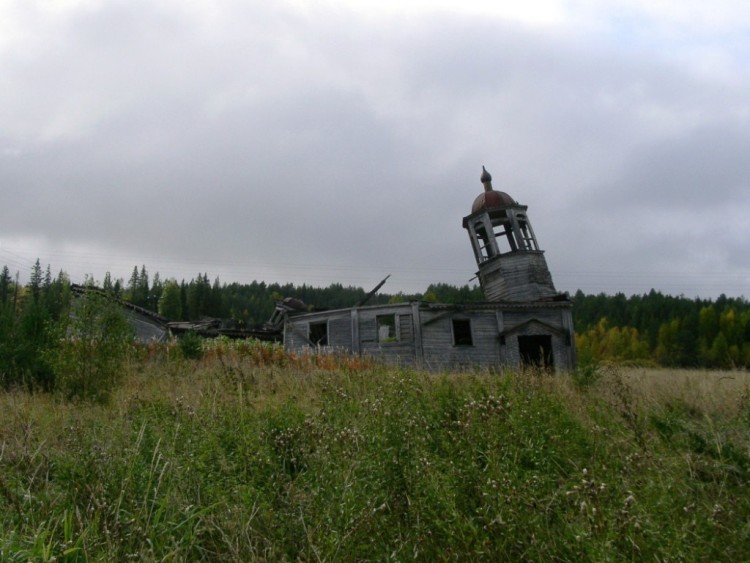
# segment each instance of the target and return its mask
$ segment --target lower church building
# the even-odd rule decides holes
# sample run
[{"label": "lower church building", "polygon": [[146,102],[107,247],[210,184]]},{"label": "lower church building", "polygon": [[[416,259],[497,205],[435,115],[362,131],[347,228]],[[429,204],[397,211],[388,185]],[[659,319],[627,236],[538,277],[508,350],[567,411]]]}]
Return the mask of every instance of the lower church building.
[{"label": "lower church building", "polygon": [[379,361],[434,371],[481,368],[497,369],[533,366],[558,371],[573,370],[576,362],[574,329],[572,319],[572,303],[567,294],[556,292],[543,252],[539,247],[527,215],[527,206],[521,205],[504,192],[492,189],[491,175],[484,168],[481,180],[485,190],[474,200],[470,214],[463,219],[463,227],[467,230],[478,268],[477,275],[486,301],[478,303],[452,304],[418,302],[358,307],[326,311],[310,312],[289,308],[283,313],[283,340],[285,349],[297,352],[316,348],[371,357]]}]

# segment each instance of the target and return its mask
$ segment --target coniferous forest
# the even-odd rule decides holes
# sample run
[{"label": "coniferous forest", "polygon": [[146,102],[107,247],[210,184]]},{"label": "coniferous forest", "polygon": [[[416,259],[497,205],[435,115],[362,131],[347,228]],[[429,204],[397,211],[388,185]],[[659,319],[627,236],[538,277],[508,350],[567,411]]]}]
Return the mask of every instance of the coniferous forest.
[{"label": "coniferous forest", "polygon": [[[579,359],[584,362],[672,367],[729,369],[750,367],[750,303],[744,298],[721,296],[714,300],[669,296],[653,290],[644,295],[587,295],[580,291],[573,295],[576,336]],[[189,281],[162,278],[158,272],[150,274],[145,265],[134,267],[129,280],[113,279],[108,272],[100,283],[91,277],[87,282],[101,288],[105,293],[158,313],[170,320],[197,320],[208,317],[234,320],[237,325],[251,327],[261,324],[270,317],[276,301],[284,297],[300,298],[311,310],[351,307],[368,294],[365,288],[333,284],[323,287],[254,281],[248,284],[225,283],[202,272]],[[5,386],[29,378],[42,387],[50,385],[53,377],[50,352],[63,331],[69,331],[72,296],[69,277],[61,270],[56,274],[38,261],[31,267],[28,284],[19,284],[19,274],[12,275],[7,265],[0,271],[0,363]],[[379,292],[370,298],[369,304],[416,300],[452,303],[480,301],[484,298],[479,287],[431,284],[423,294],[410,294]]]},{"label": "coniferous forest", "polygon": [[[183,560],[529,560],[745,560],[750,549],[748,484],[750,480],[750,375],[726,368],[747,368],[750,308],[744,299],[695,300],[652,292],[640,296],[574,295],[579,365],[574,372],[552,376],[540,369],[430,373],[321,350],[291,354],[278,343],[187,335],[164,342],[137,343],[121,300],[128,300],[175,320],[225,316],[249,324],[265,321],[279,296],[297,297],[316,308],[353,306],[368,294],[364,289],[334,284],[326,288],[262,283],[226,284],[203,273],[187,282],[150,275],[142,265],[127,282],[106,277],[89,292],[36,261],[25,284],[5,267],[0,272],[0,513],[0,561]],[[459,303],[483,299],[478,288],[433,284],[422,295],[378,294],[369,303],[416,299]],[[654,369],[659,366],[720,367],[716,370]]]}]

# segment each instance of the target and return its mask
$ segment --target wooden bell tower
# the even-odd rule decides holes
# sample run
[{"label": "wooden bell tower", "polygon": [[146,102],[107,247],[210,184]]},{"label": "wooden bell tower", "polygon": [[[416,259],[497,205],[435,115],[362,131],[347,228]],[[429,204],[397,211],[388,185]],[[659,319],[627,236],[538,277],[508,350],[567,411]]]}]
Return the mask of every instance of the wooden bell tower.
[{"label": "wooden bell tower", "polygon": [[468,231],[478,268],[478,278],[487,301],[530,302],[549,299],[557,295],[543,252],[539,247],[527,214],[527,206],[519,204],[506,193],[492,189],[491,176],[484,167],[480,178],[485,190],[474,201],[471,214],[463,218],[463,227]]}]

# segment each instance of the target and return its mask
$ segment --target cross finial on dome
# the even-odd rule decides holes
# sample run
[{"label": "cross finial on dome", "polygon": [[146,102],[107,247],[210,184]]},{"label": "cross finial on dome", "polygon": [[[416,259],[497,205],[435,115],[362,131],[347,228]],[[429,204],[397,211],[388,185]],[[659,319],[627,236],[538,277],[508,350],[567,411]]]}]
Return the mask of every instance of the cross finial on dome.
[{"label": "cross finial on dome", "polygon": [[479,180],[484,184],[485,191],[491,191],[493,190],[491,182],[492,178],[491,174],[487,170],[483,165],[483,172]]}]

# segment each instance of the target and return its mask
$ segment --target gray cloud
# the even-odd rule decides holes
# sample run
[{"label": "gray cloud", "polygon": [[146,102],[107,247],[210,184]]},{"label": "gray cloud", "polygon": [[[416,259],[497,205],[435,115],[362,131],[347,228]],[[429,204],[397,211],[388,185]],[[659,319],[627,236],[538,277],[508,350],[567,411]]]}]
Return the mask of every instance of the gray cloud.
[{"label": "gray cloud", "polygon": [[342,11],[297,12],[280,4],[215,3],[213,9],[163,2],[110,2],[52,15],[19,2],[13,12],[21,32],[10,49],[0,50],[0,75],[5,85],[0,96],[0,264],[29,253],[79,276],[86,272],[127,275],[133,263],[143,263],[167,276],[188,277],[205,270],[227,281],[261,279],[325,284],[335,281],[369,286],[390,271],[389,290],[421,291],[431,282],[467,283],[476,269],[461,222],[479,191],[482,164],[492,171],[496,185],[526,205],[561,290],[646,291],[652,287],[676,293],[747,293],[748,264],[743,247],[750,230],[743,218],[748,210],[748,73],[729,81],[610,34],[580,34],[576,28],[534,28],[492,18],[427,15],[418,19],[363,19]]}]

